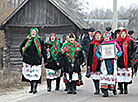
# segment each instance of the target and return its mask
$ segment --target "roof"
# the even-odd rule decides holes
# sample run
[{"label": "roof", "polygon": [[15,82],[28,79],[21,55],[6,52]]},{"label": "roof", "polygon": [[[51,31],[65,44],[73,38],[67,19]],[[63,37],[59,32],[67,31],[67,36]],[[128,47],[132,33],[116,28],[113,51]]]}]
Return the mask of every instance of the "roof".
[{"label": "roof", "polygon": [[[90,22],[113,22],[113,20],[111,19],[84,19],[85,21]],[[128,20],[118,20],[118,22],[122,22],[126,23],[130,21]]]},{"label": "roof", "polygon": [[[87,23],[83,20],[81,16],[74,11],[74,10],[69,7],[69,5],[67,5],[67,3],[60,0],[49,0],[49,2],[50,2],[58,9],[67,17],[78,27],[81,29],[86,28],[87,27]],[[17,8],[12,12],[10,16],[9,16],[2,22],[1,27],[5,25],[19,10],[23,8],[22,7],[28,3],[30,1],[28,0],[24,0],[24,2],[17,7],[19,8]]]}]

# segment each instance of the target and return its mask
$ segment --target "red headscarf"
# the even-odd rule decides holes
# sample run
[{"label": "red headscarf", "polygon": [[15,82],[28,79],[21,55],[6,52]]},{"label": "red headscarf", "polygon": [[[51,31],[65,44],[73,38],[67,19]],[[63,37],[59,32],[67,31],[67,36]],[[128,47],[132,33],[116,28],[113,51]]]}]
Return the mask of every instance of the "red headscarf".
[{"label": "red headscarf", "polygon": [[102,35],[101,34],[101,33],[102,32],[99,31],[95,32],[93,41],[89,44],[89,47],[92,43],[94,45],[94,49],[92,53],[93,53],[93,59],[94,59],[92,63],[92,71],[95,72],[96,72],[97,67],[98,59],[96,56],[96,52],[99,46],[101,41],[102,41],[102,39],[98,40],[96,40],[95,36],[98,34]]},{"label": "red headscarf", "polygon": [[57,39],[57,37],[55,33],[50,33],[49,40],[51,40],[51,37],[54,36],[56,37],[55,42]]},{"label": "red headscarf", "polygon": [[94,35],[94,37],[93,41],[89,44],[90,47],[90,44],[95,44],[97,42],[98,43],[102,41],[104,39],[96,40],[96,37],[95,36],[98,34],[102,35],[101,34],[101,32],[100,31],[96,31]]},{"label": "red headscarf", "polygon": [[[122,48],[123,52],[124,56],[123,55],[124,59],[124,66],[126,69],[127,71],[128,69],[128,59],[127,50],[130,45],[129,44],[131,40],[128,35],[126,29],[123,29],[120,33],[119,37],[115,39],[122,47],[123,49]],[[126,33],[126,37],[124,38],[121,37],[122,32],[125,32]]]}]

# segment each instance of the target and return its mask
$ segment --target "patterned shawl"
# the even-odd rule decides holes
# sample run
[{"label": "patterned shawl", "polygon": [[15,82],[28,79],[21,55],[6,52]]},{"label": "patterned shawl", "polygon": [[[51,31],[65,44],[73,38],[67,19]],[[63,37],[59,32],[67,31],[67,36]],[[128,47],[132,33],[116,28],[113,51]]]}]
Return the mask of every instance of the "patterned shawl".
[{"label": "patterned shawl", "polygon": [[95,72],[96,72],[97,67],[98,59],[96,56],[96,52],[99,46],[101,41],[102,41],[102,39],[98,40],[96,40],[95,36],[98,34],[102,35],[101,34],[101,33],[102,32],[98,31],[94,34],[94,38],[93,42],[90,43],[89,46],[92,44],[94,45],[94,49],[92,53],[93,53],[92,62],[92,71]]},{"label": "patterned shawl", "polygon": [[66,54],[67,58],[68,58],[69,62],[74,63],[75,59],[75,58],[78,54],[79,50],[80,51],[82,47],[78,42],[71,43],[70,40],[70,35],[74,35],[73,36],[75,40],[75,35],[72,33],[70,33],[68,39],[69,40],[65,43],[63,45],[61,49],[62,54]]},{"label": "patterned shawl", "polygon": [[124,60],[124,66],[127,70],[128,68],[128,63],[127,65],[128,61],[128,55],[127,52],[128,54],[127,50],[130,45],[129,44],[131,40],[128,35],[128,33],[124,39],[123,37],[122,39],[121,35],[123,31],[124,32],[127,33],[127,32],[124,28],[120,33],[119,37],[115,39],[118,43],[119,41],[119,43],[122,47]]},{"label": "patterned shawl", "polygon": [[[37,28],[31,28],[30,31],[30,33],[28,37],[26,38],[28,39],[25,45],[24,52],[23,53],[23,57],[25,52],[32,43],[33,41],[35,45],[39,56],[41,58],[42,57],[41,50],[41,44],[39,40],[40,36],[38,36],[38,32],[39,32]],[[32,37],[31,33],[34,29],[36,32],[36,36],[34,37]]]},{"label": "patterned shawl", "polygon": [[[46,43],[47,44],[53,45],[52,46],[50,49],[50,54],[55,61],[57,62],[57,56],[60,51],[60,42],[61,41],[57,40],[57,37],[55,33],[51,33],[49,39]],[[55,36],[56,38],[54,42],[51,41],[51,36]]]}]

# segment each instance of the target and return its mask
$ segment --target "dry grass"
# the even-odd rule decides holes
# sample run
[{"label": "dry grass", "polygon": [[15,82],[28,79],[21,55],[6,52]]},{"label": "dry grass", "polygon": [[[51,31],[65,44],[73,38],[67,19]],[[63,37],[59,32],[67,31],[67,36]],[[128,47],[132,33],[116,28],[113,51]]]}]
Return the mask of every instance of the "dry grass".
[{"label": "dry grass", "polygon": [[15,89],[22,89],[25,84],[24,85],[21,81],[21,73],[17,73],[13,72],[15,73],[9,71],[8,69],[7,71],[4,71],[3,74],[1,70],[0,79],[0,92],[3,92]]},{"label": "dry grass", "polygon": [[[23,87],[28,86],[30,86],[30,83],[23,82],[21,81],[22,77],[22,73],[20,72],[11,72],[8,70],[6,71],[0,70],[0,93],[1,93],[14,90],[23,89]],[[42,85],[46,80],[46,72],[44,68],[42,68]]]},{"label": "dry grass", "polygon": [[5,36],[4,35],[4,31],[2,30],[0,30],[0,48],[4,48],[4,40]]}]

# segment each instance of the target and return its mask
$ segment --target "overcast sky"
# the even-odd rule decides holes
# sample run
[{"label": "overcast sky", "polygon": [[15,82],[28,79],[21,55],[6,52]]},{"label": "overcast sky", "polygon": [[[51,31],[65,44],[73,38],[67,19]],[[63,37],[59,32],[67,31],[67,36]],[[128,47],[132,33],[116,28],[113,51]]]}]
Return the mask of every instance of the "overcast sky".
[{"label": "overcast sky", "polygon": [[[104,8],[106,10],[108,8],[112,10],[113,8],[113,0],[85,0],[88,1],[89,5],[88,9],[89,8],[89,10],[86,10],[89,12],[90,9],[90,11],[96,8]],[[133,4],[138,4],[138,0],[117,0],[118,4],[117,2],[118,5],[118,9],[120,6],[128,7]],[[82,0],[82,1],[83,1],[84,0]]]}]

